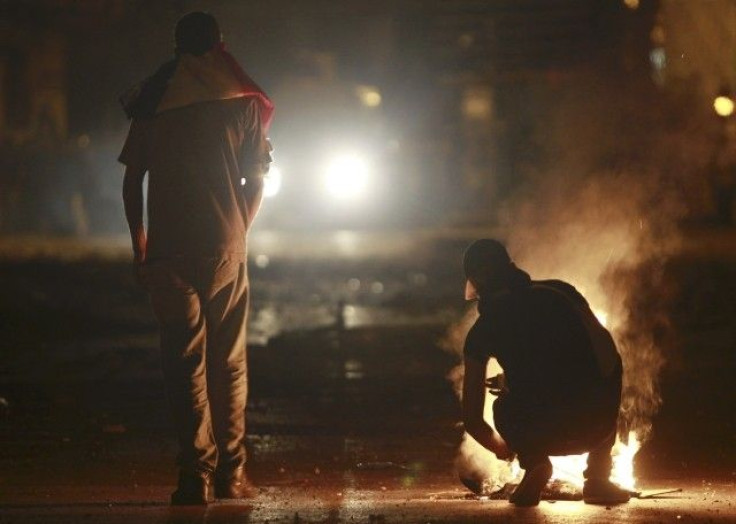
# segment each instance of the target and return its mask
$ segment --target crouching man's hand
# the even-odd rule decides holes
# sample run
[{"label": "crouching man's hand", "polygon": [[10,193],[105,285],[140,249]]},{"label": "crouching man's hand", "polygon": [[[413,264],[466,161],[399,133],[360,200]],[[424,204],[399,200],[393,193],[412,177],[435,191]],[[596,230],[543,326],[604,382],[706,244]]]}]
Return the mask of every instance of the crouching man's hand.
[{"label": "crouching man's hand", "polygon": [[465,367],[462,403],[463,422],[466,432],[485,448],[491,451],[501,460],[509,460],[514,456],[506,442],[501,436],[484,418],[484,408],[487,396],[486,389],[486,375],[487,361],[481,361],[474,358],[468,358],[464,359]]},{"label": "crouching man's hand", "polygon": [[492,395],[496,396],[500,396],[505,394],[509,391],[506,385],[505,375],[502,373],[486,379],[485,384],[488,390]]},{"label": "crouching man's hand", "polygon": [[501,460],[513,460],[514,456],[515,456],[508,446],[506,442],[497,431],[493,431],[491,438],[491,451]]}]

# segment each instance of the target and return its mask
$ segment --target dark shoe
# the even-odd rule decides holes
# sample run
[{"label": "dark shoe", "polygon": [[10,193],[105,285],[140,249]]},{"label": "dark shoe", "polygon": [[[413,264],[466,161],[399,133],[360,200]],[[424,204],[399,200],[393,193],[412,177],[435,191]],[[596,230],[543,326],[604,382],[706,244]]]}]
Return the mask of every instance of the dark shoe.
[{"label": "dark shoe", "polygon": [[510,502],[518,506],[535,506],[539,504],[541,493],[552,475],[552,465],[548,458],[547,460],[526,471],[522,480],[509,498]]},{"label": "dark shoe", "polygon": [[608,505],[621,504],[628,502],[631,496],[630,492],[607,480],[595,479],[589,479],[585,481],[583,489],[583,498],[585,503],[590,504]]},{"label": "dark shoe", "polygon": [[252,498],[257,494],[257,490],[248,480],[244,467],[240,467],[233,471],[228,473],[218,472],[215,479],[215,497],[219,499],[235,499]]},{"label": "dark shoe", "polygon": [[171,498],[171,504],[176,506],[193,505],[206,505],[212,501],[212,487],[211,474],[205,473],[186,472],[182,471],[179,476],[179,478],[177,490],[172,493]]}]

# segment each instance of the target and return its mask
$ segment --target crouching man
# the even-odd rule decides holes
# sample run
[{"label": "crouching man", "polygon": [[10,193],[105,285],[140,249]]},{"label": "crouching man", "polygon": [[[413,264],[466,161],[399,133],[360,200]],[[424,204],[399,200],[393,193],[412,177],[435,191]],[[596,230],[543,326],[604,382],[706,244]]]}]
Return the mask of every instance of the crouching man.
[{"label": "crouching man", "polygon": [[[583,492],[585,502],[604,504],[623,503],[629,501],[629,493],[609,481],[612,465],[611,450],[615,440],[622,381],[622,364],[611,335],[597,320],[585,299],[573,286],[558,280],[535,281],[512,263],[504,246],[496,240],[484,239],[473,243],[465,252],[466,300],[478,300],[479,317],[467,336],[464,351],[465,370],[462,407],[465,429],[471,436],[501,459],[510,459],[515,453],[525,474],[509,501],[518,506],[537,506],[542,491],[552,474],[551,456],[589,453]],[[493,405],[495,431],[482,417],[486,395],[486,368],[490,358],[496,358],[504,371],[505,387]]]}]

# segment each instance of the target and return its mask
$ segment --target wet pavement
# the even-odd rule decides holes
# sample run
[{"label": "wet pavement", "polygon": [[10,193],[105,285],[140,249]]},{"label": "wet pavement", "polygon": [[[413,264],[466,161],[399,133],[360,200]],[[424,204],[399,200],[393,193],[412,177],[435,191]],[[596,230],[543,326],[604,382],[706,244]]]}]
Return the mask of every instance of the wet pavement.
[{"label": "wet pavement", "polygon": [[322,240],[324,246],[341,238],[348,250],[323,260],[314,246],[304,245],[290,255],[282,250],[283,238],[254,242],[251,253],[252,307],[249,342],[250,394],[248,409],[249,474],[260,491],[249,503],[217,503],[205,509],[170,508],[167,503],[177,473],[173,467],[175,452],[158,361],[156,328],[146,301],[119,247],[50,248],[21,255],[6,243],[0,247],[0,356],[0,523],[133,522],[154,523],[267,522],[736,522],[736,404],[732,381],[736,370],[735,255],[719,240],[706,239],[667,265],[663,282],[674,290],[667,304],[673,330],[660,340],[673,341],[662,376],[663,404],[653,422],[653,434],[636,458],[639,489],[682,488],[683,492],[609,508],[562,501],[543,501],[538,508],[518,509],[501,500],[475,500],[459,483],[452,467],[461,435],[457,400],[447,376],[458,358],[439,348],[449,323],[463,315],[458,257],[467,239],[451,235],[402,243],[400,236],[365,252],[375,241],[345,235]]},{"label": "wet pavement", "polygon": [[36,493],[28,503],[19,502],[4,506],[0,522],[65,523],[79,522],[200,523],[281,522],[286,523],[315,522],[330,523],[353,522],[377,523],[390,522],[508,522],[533,523],[623,522],[630,523],[661,522],[734,522],[734,508],[736,504],[732,485],[720,484],[705,486],[685,482],[683,494],[647,500],[632,500],[628,504],[610,507],[587,505],[581,502],[543,501],[536,508],[516,508],[504,501],[481,501],[469,499],[457,487],[439,482],[410,488],[392,487],[387,489],[366,487],[348,487],[338,482],[327,480],[314,486],[300,487],[271,486],[262,488],[256,497],[246,502],[219,502],[204,508],[171,508],[163,502],[170,488],[166,486],[150,486],[133,493],[121,493],[120,488],[60,488],[52,492]]}]

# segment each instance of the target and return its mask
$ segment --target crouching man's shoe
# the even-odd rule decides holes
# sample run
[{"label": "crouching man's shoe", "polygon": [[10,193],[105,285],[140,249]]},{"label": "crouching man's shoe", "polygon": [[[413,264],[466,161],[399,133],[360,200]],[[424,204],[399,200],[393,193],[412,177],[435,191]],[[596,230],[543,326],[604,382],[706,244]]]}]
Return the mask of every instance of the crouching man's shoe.
[{"label": "crouching man's shoe", "polygon": [[257,493],[256,488],[250,483],[245,472],[245,468],[241,466],[233,471],[227,473],[219,472],[216,474],[214,486],[215,488],[215,497],[219,499],[234,499],[253,498]]},{"label": "crouching man's shoe", "polygon": [[211,474],[206,472],[193,472],[181,471],[179,477],[178,486],[171,496],[171,504],[176,506],[193,505],[205,505],[212,501],[212,481]]},{"label": "crouching man's shoe", "polygon": [[589,479],[585,481],[583,489],[583,498],[585,503],[592,504],[606,505],[621,504],[628,502],[630,498],[630,492],[607,480],[597,479]]},{"label": "crouching man's shoe", "polygon": [[551,477],[553,470],[551,462],[547,459],[546,461],[540,463],[526,471],[522,480],[511,495],[508,501],[517,506],[535,506],[539,504],[542,491]]}]

